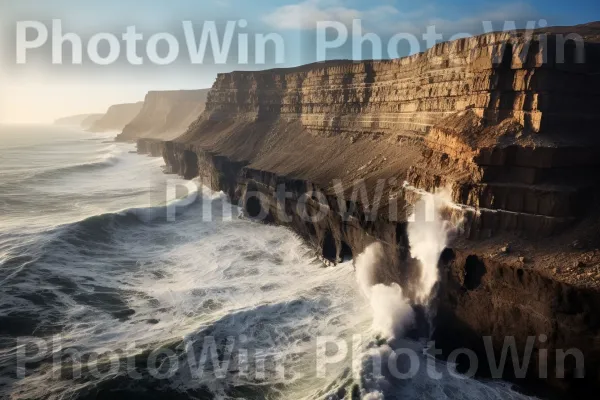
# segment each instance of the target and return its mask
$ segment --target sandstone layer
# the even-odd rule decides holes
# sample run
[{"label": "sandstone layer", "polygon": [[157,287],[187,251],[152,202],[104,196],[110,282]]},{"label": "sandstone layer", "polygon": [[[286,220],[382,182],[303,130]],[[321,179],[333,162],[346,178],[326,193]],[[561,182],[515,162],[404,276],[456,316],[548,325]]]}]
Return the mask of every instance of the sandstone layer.
[{"label": "sandstone layer", "polygon": [[89,130],[93,132],[116,131],[120,131],[139,113],[142,108],[143,102],[139,102],[137,103],[131,103],[119,104],[110,106],[105,114],[101,118],[97,120],[90,126]]},{"label": "sandstone layer", "polygon": [[124,141],[129,141],[144,137],[149,138],[172,139],[184,133],[188,127],[203,112],[209,88],[198,90],[160,91],[149,92],[146,96],[141,111],[124,128],[122,133],[118,135],[117,140]]},{"label": "sandstone layer", "polygon": [[[296,68],[220,74],[208,96],[206,110],[183,135],[172,141],[139,140],[139,152],[163,157],[170,171],[188,178],[198,177],[209,187],[226,192],[233,201],[239,201],[249,217],[290,226],[318,249],[321,256],[334,263],[346,256],[360,254],[373,240],[384,244],[388,265],[379,272],[381,281],[397,281],[410,297],[417,274],[407,235],[407,214],[421,190],[432,192],[446,186],[464,219],[463,233],[441,257],[435,337],[447,351],[463,345],[484,356],[482,336],[491,336],[496,353],[501,349],[505,335],[513,336],[522,351],[530,335],[545,335],[547,340],[534,343],[534,351],[579,348],[586,354],[585,379],[576,378],[581,371],[569,363],[565,378],[558,379],[554,359],[550,356],[548,378],[542,381],[573,395],[586,395],[590,387],[599,387],[600,349],[600,286],[596,283],[600,273],[579,280],[579,271],[600,264],[597,236],[598,218],[596,194],[600,181],[600,141],[596,133],[600,117],[600,52],[593,40],[584,46],[585,62],[577,62],[577,48],[567,44],[563,63],[557,45],[561,37],[529,38],[522,34],[497,33],[440,44],[423,53],[397,60],[323,63]],[[357,182],[363,182],[368,198],[350,198]],[[587,25],[585,37],[599,37],[597,25]],[[312,221],[305,217],[321,210],[325,217]],[[289,195],[281,199],[275,191],[282,186]],[[533,365],[529,377],[534,379],[537,365]],[[325,196],[305,195],[318,192]]]}]

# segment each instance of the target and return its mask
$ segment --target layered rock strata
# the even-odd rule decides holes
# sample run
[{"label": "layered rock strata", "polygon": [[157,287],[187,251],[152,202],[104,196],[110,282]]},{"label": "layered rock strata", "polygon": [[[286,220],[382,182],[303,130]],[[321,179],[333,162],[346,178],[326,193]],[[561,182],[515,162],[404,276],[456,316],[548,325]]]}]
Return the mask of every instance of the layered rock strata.
[{"label": "layered rock strata", "polygon": [[[420,54],[398,60],[375,62],[335,62],[288,69],[220,74],[208,96],[206,109],[185,134],[172,141],[139,140],[139,152],[162,156],[171,172],[190,178],[198,176],[208,187],[228,193],[233,202],[239,201],[249,217],[288,225],[313,244],[324,258],[334,262],[352,254],[359,254],[372,241],[383,243],[388,265],[380,270],[380,281],[398,281],[410,297],[418,271],[410,253],[405,218],[420,190],[433,191],[446,186],[465,219],[463,237],[442,255],[436,335],[446,350],[466,345],[485,359],[483,336],[491,336],[495,353],[500,353],[505,335],[514,336],[521,355],[530,336],[546,335],[533,343],[535,355],[544,350],[579,348],[586,355],[585,380],[575,379],[580,372],[572,362],[566,366],[566,378],[556,378],[559,371],[551,355],[547,382],[570,393],[585,393],[585,387],[599,385],[600,349],[599,319],[595,312],[600,296],[598,285],[577,282],[556,272],[557,263],[582,255],[567,246],[583,224],[594,226],[591,215],[599,180],[600,149],[596,131],[600,98],[599,51],[594,43],[585,44],[586,63],[575,63],[575,51],[568,52],[565,64],[558,61],[555,36],[529,42],[524,35],[490,34],[438,45]],[[497,248],[516,237],[520,247],[516,258]],[[352,197],[353,190],[363,185],[367,197]],[[282,199],[276,194],[279,187],[288,195]],[[534,377],[537,364],[533,364],[528,376]],[[306,219],[320,213],[321,219]]]}]

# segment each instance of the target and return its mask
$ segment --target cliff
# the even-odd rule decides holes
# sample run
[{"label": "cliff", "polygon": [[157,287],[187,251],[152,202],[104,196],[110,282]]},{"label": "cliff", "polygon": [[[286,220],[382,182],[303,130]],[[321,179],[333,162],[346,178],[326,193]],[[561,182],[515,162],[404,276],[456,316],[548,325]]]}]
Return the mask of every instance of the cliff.
[{"label": "cliff", "polygon": [[[468,347],[486,360],[482,338],[489,335],[498,354],[506,336],[513,336],[522,352],[530,335],[546,335],[547,340],[534,343],[534,351],[579,348],[586,355],[585,379],[575,379],[579,372],[572,364],[567,367],[566,379],[558,379],[554,359],[550,358],[547,383],[572,395],[583,395],[600,386],[600,320],[596,312],[600,303],[600,242],[596,233],[600,228],[597,195],[600,179],[600,141],[596,133],[600,117],[600,51],[593,38],[600,38],[598,25],[585,25],[585,63],[576,62],[577,49],[567,42],[564,63],[555,36],[530,41],[522,34],[494,33],[437,45],[424,53],[392,61],[331,62],[288,69],[220,74],[208,96],[206,110],[181,137],[166,142],[146,139],[138,141],[138,152],[162,156],[171,172],[190,178],[198,176],[205,185],[223,191],[242,206],[249,217],[290,226],[316,248],[322,257],[334,263],[345,256],[360,254],[374,240],[384,245],[387,266],[379,280],[397,281],[409,295],[416,274],[407,235],[407,214],[421,190],[430,192],[446,186],[464,219],[464,233],[442,254],[435,337],[447,353],[457,347]],[[358,182],[364,182],[367,197],[347,200]],[[306,218],[322,210],[322,219]],[[279,187],[286,189],[284,199],[276,193]],[[536,364],[528,376],[535,376]]]},{"label": "cliff", "polygon": [[142,108],[143,102],[139,102],[137,103],[130,103],[114,105],[110,106],[106,113],[101,118],[97,120],[90,126],[89,130],[93,132],[114,131],[121,131],[125,125],[131,121],[140,111]]},{"label": "cliff", "polygon": [[[417,188],[432,191],[437,187],[451,186],[454,201],[481,210],[477,220],[472,223],[471,236],[490,236],[499,231],[527,232],[533,236],[551,235],[569,225],[587,206],[589,190],[595,183],[598,142],[595,133],[600,117],[596,112],[600,82],[597,72],[597,47],[588,45],[588,62],[576,65],[573,52],[564,64],[557,62],[556,44],[551,35],[546,49],[536,40],[528,46],[522,39],[512,39],[506,34],[492,34],[438,45],[426,52],[398,60],[309,66],[294,70],[275,70],[259,72],[236,72],[219,76],[210,94],[205,113],[185,135],[175,140],[227,156],[236,161],[247,161],[250,167],[328,184],[334,178],[349,180],[395,176]],[[367,164],[374,173],[359,168]],[[315,165],[314,160],[323,160],[323,165]]]},{"label": "cliff", "polygon": [[76,126],[84,129],[88,129],[99,119],[104,115],[102,114],[81,114],[60,118],[54,121],[54,125]]},{"label": "cliff", "polygon": [[116,140],[127,141],[145,137],[171,139],[181,135],[188,127],[203,112],[209,88],[199,90],[159,91],[151,91],[146,95],[143,106],[139,114],[125,126],[122,133],[118,136]]}]

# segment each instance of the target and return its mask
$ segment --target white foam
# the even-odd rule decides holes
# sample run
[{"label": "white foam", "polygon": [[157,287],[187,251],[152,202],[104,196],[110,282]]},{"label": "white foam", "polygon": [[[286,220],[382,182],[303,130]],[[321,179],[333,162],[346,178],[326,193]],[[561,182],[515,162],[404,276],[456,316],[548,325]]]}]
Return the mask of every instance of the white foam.
[{"label": "white foam", "polygon": [[[351,261],[328,269],[317,263],[301,239],[286,228],[255,224],[235,217],[203,221],[192,206],[185,215],[172,223],[132,224],[107,232],[97,232],[101,239],[87,241],[80,247],[74,242],[55,242],[55,236],[47,237],[34,248],[41,253],[52,243],[52,252],[44,254],[44,263],[32,268],[25,268],[4,285],[6,295],[2,296],[3,313],[26,313],[42,323],[63,327],[58,345],[91,351],[103,348],[125,350],[127,344],[135,343],[136,348],[127,350],[126,354],[135,354],[186,338],[196,338],[208,329],[219,338],[246,334],[256,347],[285,358],[287,374],[283,383],[275,389],[282,398],[311,399],[323,396],[324,388],[348,384],[350,359],[330,367],[326,378],[316,378],[316,336],[331,336],[348,341],[355,334],[363,334],[369,344],[375,332],[387,337],[400,337],[415,317],[399,286],[379,284],[374,277],[378,267],[384,267],[380,245],[371,245],[356,259],[356,274]],[[114,169],[94,171],[92,180],[87,173],[77,184],[52,181],[43,190],[50,191],[53,185],[58,186],[52,195],[68,193],[70,209],[51,214],[45,210],[43,227],[105,213],[136,213],[140,219],[152,218],[167,205],[152,203],[165,192],[161,186],[165,179],[159,168],[160,160],[115,152],[130,149],[129,145],[115,144],[99,162],[110,161],[115,154],[124,161]],[[51,396],[68,398],[76,390],[94,386],[97,382],[72,382],[53,379],[53,370],[43,368],[19,381],[9,382],[16,394],[30,398]],[[223,394],[228,387],[240,384],[265,390],[282,381],[269,375],[261,382],[245,382],[231,376],[218,382],[209,376],[202,380],[173,378],[172,386],[182,391],[212,384],[215,393]],[[465,383],[431,382],[420,376],[413,381],[418,395],[435,392],[435,398],[443,398],[449,384],[458,397],[490,387],[470,380]],[[381,374],[371,374],[363,368],[361,377],[370,387],[362,387],[366,399],[381,399],[390,384]],[[225,194],[207,191],[199,185],[203,197],[210,198],[213,215],[223,215]],[[370,347],[365,356],[365,363],[376,357],[386,357],[389,346]],[[116,305],[133,311],[127,318],[118,319],[106,307]],[[175,201],[183,208],[197,192],[191,191]],[[31,293],[48,296],[43,303],[26,300]],[[86,146],[106,146],[87,142]],[[107,192],[118,194],[113,199]]]},{"label": "white foam", "polygon": [[367,247],[364,252],[359,255],[356,260],[356,279],[363,295],[368,299],[371,309],[373,321],[372,326],[375,333],[380,334],[387,338],[401,337],[405,329],[411,325],[414,321],[414,313],[412,308],[402,294],[402,289],[398,284],[387,285],[376,283],[375,279],[376,267],[383,267],[383,250],[380,243],[375,242]]},{"label": "white foam", "polygon": [[427,306],[433,294],[433,289],[439,278],[438,263],[441,255],[448,243],[449,234],[455,229],[450,222],[443,219],[441,213],[444,207],[452,204],[449,191],[444,189],[433,194],[423,193],[421,198],[414,207],[414,212],[409,218],[409,222],[407,230],[411,256],[420,261],[420,280],[416,288],[416,302]]}]

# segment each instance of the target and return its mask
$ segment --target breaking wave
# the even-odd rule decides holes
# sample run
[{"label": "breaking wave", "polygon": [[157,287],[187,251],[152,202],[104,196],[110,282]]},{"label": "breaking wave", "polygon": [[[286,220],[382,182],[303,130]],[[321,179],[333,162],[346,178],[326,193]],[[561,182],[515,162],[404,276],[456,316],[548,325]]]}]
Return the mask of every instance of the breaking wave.
[{"label": "breaking wave", "polygon": [[113,145],[111,151],[99,157],[95,160],[78,164],[62,166],[34,173],[29,179],[34,179],[38,180],[41,179],[48,180],[54,178],[59,178],[65,175],[73,173],[83,173],[108,168],[117,165],[121,160],[122,151]]},{"label": "breaking wave", "polygon": [[[457,370],[457,366],[436,359],[425,344],[429,340],[428,336],[418,336],[425,332],[431,334],[435,312],[433,299],[436,293],[436,286],[439,279],[438,263],[442,253],[452,236],[460,229],[461,218],[451,222],[442,217],[443,210],[453,206],[446,191],[434,195],[424,194],[414,208],[414,213],[410,216],[407,231],[412,257],[418,261],[419,273],[413,288],[412,298],[404,294],[402,288],[397,283],[385,284],[377,282],[377,269],[388,269],[382,245],[378,243],[371,244],[356,259],[356,280],[371,309],[373,338],[363,343],[361,361],[356,379],[357,385],[355,391],[363,400],[386,399],[421,399],[425,397],[435,399],[523,399],[530,398],[513,390],[510,385],[496,382],[484,382],[461,375]],[[420,325],[425,325],[425,329],[420,329]],[[329,399],[339,399],[338,395]]]},{"label": "breaking wave", "polygon": [[[0,235],[0,397],[16,399],[109,399],[118,398],[279,399],[408,398],[459,399],[520,398],[505,386],[456,377],[448,372],[439,380],[430,380],[424,368],[408,379],[396,379],[389,366],[406,372],[405,359],[389,364],[395,348],[412,348],[418,353],[423,368],[443,365],[430,356],[421,342],[408,339],[421,322],[437,279],[431,263],[450,231],[421,234],[409,229],[412,253],[422,265],[421,302],[398,285],[377,281],[378,269],[387,269],[380,245],[373,244],[354,260],[326,269],[299,237],[286,228],[256,224],[240,218],[222,193],[211,193],[196,182],[188,186],[186,194],[168,202],[152,200],[165,198],[160,160],[131,154],[130,144],[103,144],[100,137],[80,133],[54,133],[64,140],[59,144],[48,143],[48,131],[36,132],[43,144],[35,148],[12,143],[10,157],[0,158],[0,168],[17,172],[46,170],[42,180],[37,177],[34,185],[10,183],[10,190],[0,191],[0,205],[4,212]],[[120,366],[135,365],[133,376],[125,370],[97,375],[84,368],[80,377],[73,379],[71,364],[53,364],[55,357],[61,360],[61,349],[77,350],[82,356],[107,351]],[[26,365],[27,375],[17,379],[16,358],[19,338],[53,344],[38,360]],[[325,376],[316,376],[316,364],[328,352],[317,343],[317,338],[331,338],[347,345],[348,357],[327,366]],[[203,376],[194,375],[194,366],[211,347],[215,349],[217,363],[208,363]],[[149,372],[152,360],[162,374],[160,379]],[[436,240],[435,246],[419,246],[419,240]],[[161,358],[151,356],[162,349]]]}]

